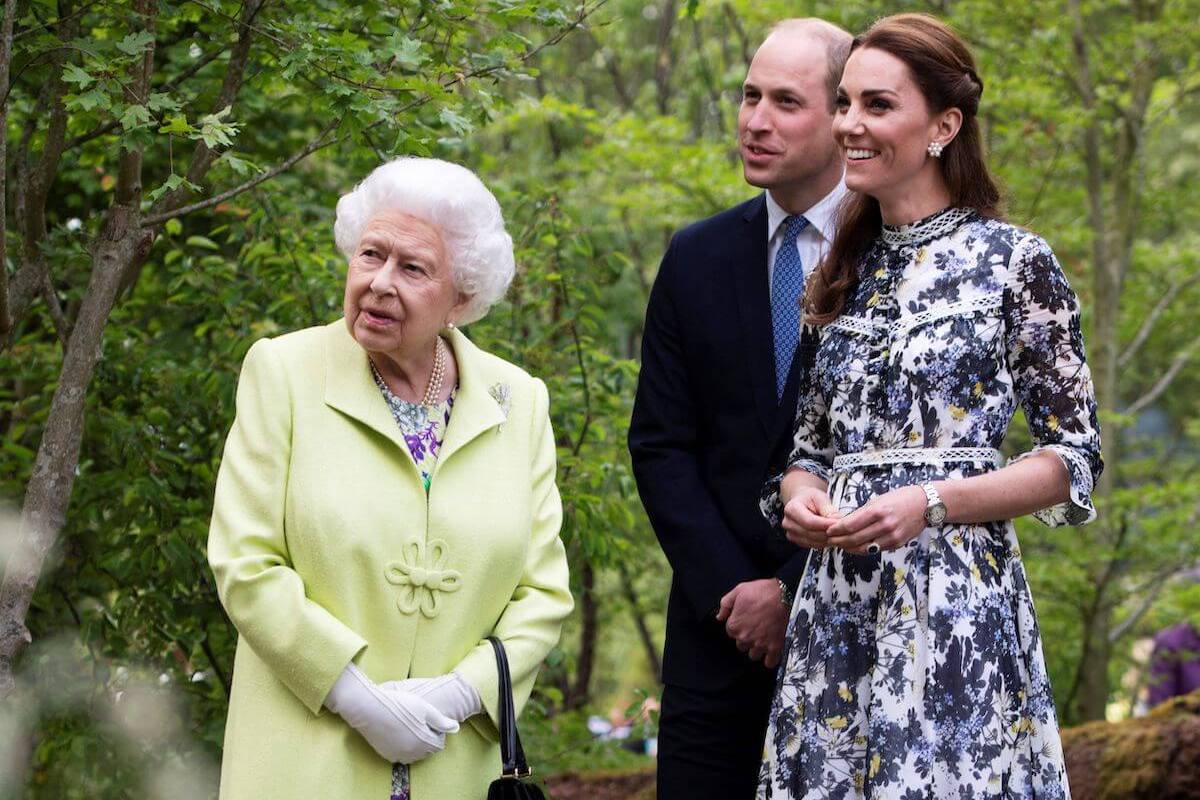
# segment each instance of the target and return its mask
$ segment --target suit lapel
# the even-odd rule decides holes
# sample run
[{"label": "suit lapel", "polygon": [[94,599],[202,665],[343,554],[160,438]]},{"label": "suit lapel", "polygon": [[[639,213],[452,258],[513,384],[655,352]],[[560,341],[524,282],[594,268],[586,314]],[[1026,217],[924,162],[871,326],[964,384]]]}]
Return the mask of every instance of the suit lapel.
[{"label": "suit lapel", "polygon": [[773,356],[773,338],[768,283],[767,211],[765,197],[761,195],[749,203],[742,219],[742,224],[732,237],[729,269],[733,275],[744,342],[748,350],[745,354],[757,411],[765,433],[770,434],[775,420],[777,405]]}]

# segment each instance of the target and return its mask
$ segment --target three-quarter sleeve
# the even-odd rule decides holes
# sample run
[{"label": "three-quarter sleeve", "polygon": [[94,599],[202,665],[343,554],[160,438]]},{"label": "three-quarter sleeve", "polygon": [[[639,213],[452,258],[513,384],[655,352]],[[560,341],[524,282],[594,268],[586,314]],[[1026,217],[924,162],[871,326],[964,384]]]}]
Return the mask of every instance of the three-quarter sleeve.
[{"label": "three-quarter sleeve", "polygon": [[1030,236],[1016,247],[1004,299],[1006,355],[1016,394],[1026,417],[1036,447],[1010,460],[1011,464],[1036,452],[1048,450],[1059,456],[1069,475],[1070,493],[1068,501],[1034,513],[1036,518],[1051,527],[1089,523],[1096,515],[1091,496],[1102,467],[1100,434],[1093,381],[1085,359],[1078,301],[1052,251],[1040,237]]},{"label": "three-quarter sleeve", "polygon": [[[540,665],[553,646],[558,642],[563,622],[573,609],[573,599],[570,593],[567,557],[559,534],[562,517],[561,501],[556,484],[556,448],[549,416],[549,398],[544,382],[535,379],[531,452],[532,513],[529,522],[529,543],[522,575],[492,632],[504,645],[510,669],[515,708],[518,715],[530,695]],[[480,695],[488,723],[481,731],[493,739],[497,736],[495,722],[499,719],[498,676],[494,652],[489,642],[481,640],[454,668]],[[471,717],[472,724],[483,725],[485,717]]]},{"label": "three-quarter sleeve", "polygon": [[793,427],[793,447],[784,470],[767,481],[760,497],[760,511],[773,527],[781,525],[783,509],[780,494],[782,479],[792,470],[801,469],[828,482],[833,461],[834,453],[827,402],[819,381],[813,373],[818,369],[817,352],[822,333],[816,326],[806,325],[801,333],[799,346],[802,350],[801,359],[800,389]]},{"label": "three-quarter sleeve", "polygon": [[367,645],[365,640],[324,608],[306,597],[304,581],[292,566],[285,537],[284,510],[291,454],[292,410],[287,374],[268,339],[254,343],[245,358],[237,391],[236,416],[226,443],[218,478],[208,542],[208,560],[214,572],[219,597],[239,634],[271,671],[313,713],[319,712],[330,688],[346,665]]}]

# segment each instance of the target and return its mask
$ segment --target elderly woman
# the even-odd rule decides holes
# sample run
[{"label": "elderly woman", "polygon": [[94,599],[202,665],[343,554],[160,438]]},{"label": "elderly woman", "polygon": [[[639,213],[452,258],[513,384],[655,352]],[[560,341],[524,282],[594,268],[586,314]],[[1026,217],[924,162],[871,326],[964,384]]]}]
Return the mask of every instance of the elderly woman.
[{"label": "elderly woman", "polygon": [[482,798],[499,769],[496,663],[487,636],[496,635],[507,648],[518,711],[572,607],[565,554],[558,533],[562,510],[555,483],[555,450],[545,386],[522,370],[478,349],[455,326],[478,320],[500,299],[515,273],[512,246],[494,197],[469,170],[443,161],[403,157],[378,168],[337,204],[336,241],[349,260],[342,320],[256,343],[247,353],[238,389],[236,413],[218,478],[208,551],[222,603],[239,631],[221,780],[225,800],[276,798],[459,800]]}]

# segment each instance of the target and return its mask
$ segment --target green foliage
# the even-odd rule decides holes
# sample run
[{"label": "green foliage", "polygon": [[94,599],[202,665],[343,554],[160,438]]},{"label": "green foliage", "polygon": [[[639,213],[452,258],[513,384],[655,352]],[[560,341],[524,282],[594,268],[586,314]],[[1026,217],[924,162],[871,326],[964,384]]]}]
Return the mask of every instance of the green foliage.
[{"label": "green foliage", "polygon": [[[638,616],[658,643],[670,574],[641,511],[625,448],[643,310],[657,264],[672,231],[750,196],[735,159],[734,114],[747,59],[774,19],[815,14],[856,30],[899,7],[876,3],[635,2],[611,0],[578,31],[527,65],[522,55],[570,22],[573,5],[529,2],[269,3],[254,21],[257,43],[235,103],[217,108],[241,3],[160,2],[152,40],[126,2],[80,6],[77,31],[60,24],[52,3],[21,4],[9,102],[9,162],[46,141],[42,88],[62,79],[69,146],[52,189],[42,250],[67,319],[77,313],[91,268],[90,247],[113,196],[120,152],[142,147],[146,209],[176,191],[196,202],[263,173],[328,131],[332,144],[260,187],[165,224],[110,322],[88,404],[85,439],[62,545],[36,596],[28,621],[36,642],[68,637],[86,689],[77,705],[42,709],[26,797],[121,797],[171,759],[218,759],[236,634],[218,605],[203,553],[213,486],[242,357],[254,339],[329,321],[339,314],[344,261],[331,242],[335,199],[382,160],[398,153],[435,154],[473,166],[500,198],[521,267],[507,300],[467,332],[479,344],[547,381],[558,440],[565,537],[577,583],[585,563],[599,572],[593,593],[599,628],[591,707],[629,703],[655,682],[633,622]],[[1072,85],[1072,23],[1062,4],[1045,0],[1001,8],[994,0],[966,0],[952,5],[907,3],[905,9],[944,12],[972,41],[986,83],[983,122],[992,161],[1010,192],[1010,215],[1050,240],[1084,300],[1086,325],[1092,329],[1094,227],[1089,223],[1083,125],[1099,115],[1106,135],[1119,137],[1127,55],[1143,37],[1161,54],[1137,176],[1143,192],[1118,334],[1128,344],[1172,290],[1139,352],[1121,365],[1119,409],[1150,392],[1195,337],[1190,311],[1199,299],[1197,56],[1194,0],[1169,0],[1158,18],[1131,19],[1133,4],[1093,0],[1082,3],[1102,102],[1086,111]],[[1103,422],[1126,433],[1122,451],[1107,466],[1118,478],[1095,528],[1050,530],[1022,521],[1020,529],[1059,707],[1065,710],[1078,682],[1085,616],[1096,606],[1098,581],[1115,567],[1122,575],[1106,593],[1115,631],[1111,687],[1133,660],[1133,641],[1185,615],[1200,616],[1200,595],[1165,576],[1196,557],[1198,368],[1184,357],[1170,386],[1139,414],[1113,414]],[[0,497],[20,502],[62,364],[61,346],[44,303],[39,303],[0,357]],[[523,729],[542,770],[634,765],[640,758],[590,740],[581,712],[562,713],[587,649],[579,619],[572,619],[549,661]],[[165,678],[184,729],[159,762],[116,735],[105,715],[132,675]],[[146,98],[127,95],[128,72],[154,42],[154,80]],[[216,151],[216,164],[202,180],[189,180],[190,156],[201,142]],[[1017,453],[1030,445],[1019,420],[1006,447]],[[17,260],[22,242],[10,222],[7,252]],[[1103,148],[1104,169],[1115,170],[1116,149]]]}]

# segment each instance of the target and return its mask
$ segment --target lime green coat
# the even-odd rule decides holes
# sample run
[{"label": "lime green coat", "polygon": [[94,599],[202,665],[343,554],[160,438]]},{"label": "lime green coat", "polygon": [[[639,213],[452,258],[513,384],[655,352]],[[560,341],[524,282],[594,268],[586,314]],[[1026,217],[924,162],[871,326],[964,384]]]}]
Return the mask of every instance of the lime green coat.
[{"label": "lime green coat", "polygon": [[254,343],[246,357],[237,392],[236,414],[218,477],[208,553],[222,603],[239,631],[221,777],[223,800],[284,800],[317,797],[327,800],[388,800],[391,769],[352,728],[321,706],[331,686],[352,659],[376,682],[459,672],[481,695],[486,710],[448,738],[445,750],[411,766],[412,800],[471,800],[483,797],[501,762],[496,738],[497,676],[488,634],[499,635],[508,650],[518,710],[527,699],[540,663],[559,637],[561,624],[572,608],[565,554],[559,536],[561,505],[555,482],[555,450],[545,386],[516,367],[478,349],[458,330],[448,336],[459,368],[459,387],[428,497],[395,422],[373,379],[364,353],[341,321]]}]

